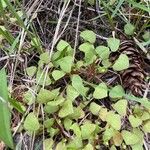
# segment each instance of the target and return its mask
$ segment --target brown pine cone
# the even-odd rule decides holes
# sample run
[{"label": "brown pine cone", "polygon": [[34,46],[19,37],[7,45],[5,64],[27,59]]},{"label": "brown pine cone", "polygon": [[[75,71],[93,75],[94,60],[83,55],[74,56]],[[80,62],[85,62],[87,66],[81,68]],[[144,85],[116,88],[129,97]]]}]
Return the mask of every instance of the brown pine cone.
[{"label": "brown pine cone", "polygon": [[135,43],[131,40],[124,40],[121,44],[119,50],[119,52],[125,54],[129,57],[130,67],[127,69],[121,72],[121,76],[123,85],[124,87],[127,91],[131,91],[135,96],[143,96],[143,94],[147,86],[147,84],[145,82],[146,75],[147,75],[143,68],[143,60],[138,50],[135,45]]}]

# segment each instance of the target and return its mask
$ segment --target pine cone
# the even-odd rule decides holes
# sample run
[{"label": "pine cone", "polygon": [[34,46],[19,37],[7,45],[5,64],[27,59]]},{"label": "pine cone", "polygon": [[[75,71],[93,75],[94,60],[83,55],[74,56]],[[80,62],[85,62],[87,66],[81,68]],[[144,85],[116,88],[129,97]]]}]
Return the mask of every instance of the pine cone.
[{"label": "pine cone", "polygon": [[121,72],[121,76],[123,85],[124,87],[127,91],[131,91],[135,96],[143,96],[144,90],[146,89],[147,85],[144,80],[145,80],[146,75],[147,75],[143,68],[143,61],[141,56],[137,48],[136,47],[134,42],[130,40],[126,40],[122,42],[120,46],[119,52],[125,54],[129,57],[130,67],[127,69]]}]

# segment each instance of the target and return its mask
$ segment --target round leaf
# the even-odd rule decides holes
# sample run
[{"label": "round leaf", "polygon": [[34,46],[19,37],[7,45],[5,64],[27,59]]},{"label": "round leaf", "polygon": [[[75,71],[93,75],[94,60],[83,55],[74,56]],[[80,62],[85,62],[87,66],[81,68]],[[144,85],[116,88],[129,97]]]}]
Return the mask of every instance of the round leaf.
[{"label": "round leaf", "polygon": [[121,119],[120,115],[116,114],[112,113],[114,112],[109,112],[106,117],[106,120],[108,123],[109,124],[116,130],[120,130],[121,126]]},{"label": "round leaf", "polygon": [[52,150],[54,142],[52,138],[48,138],[50,139],[45,139],[43,142],[44,150]]},{"label": "round leaf", "polygon": [[59,106],[55,106],[47,105],[44,107],[44,112],[49,113],[47,114],[52,114],[58,111],[59,110]]},{"label": "round leaf", "polygon": [[56,48],[58,51],[62,51],[67,47],[69,46],[69,43],[65,42],[67,41],[61,40],[60,40],[56,47]]},{"label": "round leaf", "polygon": [[95,89],[94,94],[93,92],[93,97],[96,99],[100,99],[104,98],[108,96],[108,89],[106,84],[104,83],[100,83]]},{"label": "round leaf", "polygon": [[93,31],[89,30],[84,30],[86,31],[82,31],[80,35],[80,37],[84,39],[86,41],[90,42],[91,43],[95,43],[96,39],[96,35]]},{"label": "round leaf", "polygon": [[29,90],[25,92],[23,96],[24,101],[28,103],[28,105],[30,105],[34,103],[35,101],[35,97],[34,93],[31,93],[33,92]]},{"label": "round leaf", "polygon": [[149,133],[150,133],[150,120],[146,122],[143,126],[143,128],[144,132]]},{"label": "round leaf", "polygon": [[68,118],[65,118],[63,122],[64,126],[66,130],[69,130],[72,125],[72,120]]},{"label": "round leaf", "polygon": [[99,113],[99,117],[102,121],[106,121],[106,118],[108,113],[107,108],[101,108]]},{"label": "round leaf", "polygon": [[132,127],[137,127],[141,125],[142,124],[142,120],[139,118],[135,117],[132,115],[130,115],[129,118],[130,124],[131,122]]},{"label": "round leaf", "polygon": [[94,148],[90,143],[88,144],[87,144],[83,150],[94,150]]},{"label": "round leaf", "polygon": [[112,66],[115,71],[121,71],[126,69],[129,68],[129,59],[127,55],[125,54],[120,54],[119,58],[116,60],[114,65]]},{"label": "round leaf", "polygon": [[41,89],[37,96],[37,102],[42,103],[46,103],[52,100],[58,96],[59,92],[59,88],[57,89],[55,89],[51,91],[45,89]]},{"label": "round leaf", "polygon": [[120,100],[114,104],[113,108],[122,116],[125,116],[126,114],[127,104],[127,100],[123,99],[121,100]]},{"label": "round leaf", "polygon": [[71,72],[72,63],[73,59],[71,56],[67,56],[63,58],[62,57],[59,61],[58,59],[58,65],[59,63],[60,67],[64,72],[69,73]]},{"label": "round leaf", "polygon": [[54,118],[50,118],[52,119],[48,119],[44,121],[44,125],[46,129],[47,127],[47,129],[51,127],[54,123],[55,122]]},{"label": "round leaf", "polygon": [[111,89],[109,93],[109,96],[114,99],[117,98],[122,98],[123,97],[125,93],[124,90],[121,85],[117,85]]},{"label": "round leaf", "polygon": [[142,36],[145,41],[149,41],[150,39],[150,31],[146,31],[143,36]]},{"label": "round leaf", "polygon": [[133,133],[126,130],[123,130],[121,133],[124,140],[127,146],[128,145],[133,145],[138,143],[139,141],[139,139],[137,135]]},{"label": "round leaf", "polygon": [[113,64],[108,60],[110,59],[106,59],[102,61],[102,65],[106,68],[108,68]]},{"label": "round leaf", "polygon": [[150,119],[150,113],[149,113],[145,111],[144,111],[141,117],[141,120],[145,121],[146,120]]},{"label": "round leaf", "polygon": [[[82,148],[83,146],[83,145],[81,137],[75,136],[77,137],[75,137],[72,139],[70,141],[67,145],[67,149],[70,150],[78,150]],[[60,150],[61,150],[61,149],[60,148]]]},{"label": "round leaf", "polygon": [[122,144],[123,140],[122,136],[120,132],[116,132],[113,136],[113,139],[115,146],[120,146]]},{"label": "round leaf", "polygon": [[59,117],[63,118],[73,113],[74,112],[73,109],[72,101],[68,100],[66,100],[63,105],[61,109],[60,110],[58,116],[59,114]]},{"label": "round leaf", "polygon": [[89,109],[93,115],[98,115],[101,108],[102,107],[94,102],[93,101],[90,105],[90,108]]},{"label": "round leaf", "polygon": [[69,85],[68,84],[66,91],[67,95],[67,99],[69,99],[73,101],[74,99],[75,101],[75,97],[76,99],[79,95],[79,94],[73,86]]},{"label": "round leaf", "polygon": [[37,70],[38,69],[34,66],[32,66],[27,68],[26,69],[27,75],[31,77],[33,77],[35,74]]},{"label": "round leaf", "polygon": [[84,43],[79,46],[79,50],[83,52],[84,52],[85,56],[84,59],[87,64],[90,64],[96,59],[94,47],[91,43],[85,42],[87,43]]},{"label": "round leaf", "polygon": [[72,85],[76,90],[77,92],[83,96],[87,96],[86,95],[88,88],[84,87],[82,79],[79,75],[73,75],[72,78]]},{"label": "round leaf", "polygon": [[63,77],[65,74],[63,71],[58,70],[54,70],[52,73],[52,76],[54,79],[56,81]]},{"label": "round leaf", "polygon": [[51,80],[48,74],[42,73],[44,72],[40,69],[38,69],[36,76],[36,83],[40,85],[44,85],[47,86],[51,84]]},{"label": "round leaf", "polygon": [[102,46],[98,46],[98,48],[97,46],[95,50],[96,52],[102,60],[110,58],[109,57],[110,51],[108,47]]},{"label": "round leaf", "polygon": [[135,30],[134,24],[133,26],[131,23],[127,23],[124,27],[124,30],[127,35],[133,35],[133,34]]},{"label": "round leaf", "polygon": [[73,129],[74,134],[78,137],[81,137],[81,131],[79,126],[78,123],[74,123],[70,128],[72,131]]},{"label": "round leaf", "polygon": [[37,130],[41,127],[40,126],[38,119],[33,112],[31,113],[29,113],[26,118],[24,122],[24,128],[30,132],[32,132]]},{"label": "round leaf", "polygon": [[46,52],[40,55],[40,60],[44,62],[46,64],[48,64],[50,61],[50,57],[48,52]]},{"label": "round leaf", "polygon": [[115,130],[114,129],[110,127],[109,129],[108,126],[104,132],[103,136],[103,140],[104,142],[108,142],[113,136],[115,134]]},{"label": "round leaf", "polygon": [[57,106],[62,104],[65,100],[66,99],[61,96],[58,97],[53,101],[48,102],[47,105],[53,106]]},{"label": "round leaf", "polygon": [[119,49],[120,41],[119,39],[113,38],[108,38],[107,41],[108,47],[110,47],[111,51],[114,52],[118,50]]},{"label": "round leaf", "polygon": [[81,131],[82,137],[83,139],[87,139],[91,137],[92,133],[95,131],[96,127],[96,125],[91,123],[85,123],[85,124],[81,126]]}]

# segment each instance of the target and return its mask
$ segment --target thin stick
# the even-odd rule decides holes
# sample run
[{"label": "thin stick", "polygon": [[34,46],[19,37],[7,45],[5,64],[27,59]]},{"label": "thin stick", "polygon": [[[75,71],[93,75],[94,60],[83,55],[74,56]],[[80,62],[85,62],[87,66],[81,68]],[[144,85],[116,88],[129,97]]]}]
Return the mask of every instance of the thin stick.
[{"label": "thin stick", "polygon": [[76,48],[78,43],[78,39],[79,27],[80,20],[81,10],[81,0],[79,2],[79,6],[78,17],[77,22],[76,33],[75,40],[74,49],[73,58],[75,58]]}]

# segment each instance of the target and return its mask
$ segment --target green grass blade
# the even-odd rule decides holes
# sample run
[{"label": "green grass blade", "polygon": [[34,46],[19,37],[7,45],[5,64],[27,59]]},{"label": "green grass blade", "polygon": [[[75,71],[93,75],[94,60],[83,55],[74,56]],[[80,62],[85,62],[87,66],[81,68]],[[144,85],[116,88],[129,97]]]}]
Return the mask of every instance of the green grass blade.
[{"label": "green grass blade", "polygon": [[148,109],[150,109],[150,100],[146,98],[140,98],[133,96],[135,95],[129,94],[125,94],[125,98],[132,101],[138,102],[143,106]]},{"label": "green grass blade", "polygon": [[138,8],[145,11],[150,12],[150,8],[146,7],[147,6],[136,2],[132,0],[128,0],[129,3],[133,5],[133,7]]},{"label": "green grass blade", "polygon": [[[10,0],[4,0],[5,3],[6,3],[7,6],[7,8],[9,11],[16,19],[19,26],[22,27],[27,32],[27,34],[30,37],[30,39],[33,39],[35,36],[38,40],[37,40],[37,43],[38,44],[37,47],[36,47],[39,52],[39,53],[42,53],[44,51],[42,50],[42,46],[40,41],[40,38],[38,36],[32,25],[32,22],[30,22],[26,14],[23,10],[21,10],[23,12],[23,18],[22,18],[18,15],[18,13],[16,12],[16,9],[15,9],[14,5],[12,5],[12,3],[10,2]],[[4,11],[2,7],[2,5],[0,0],[0,13],[3,13],[3,15],[2,15],[4,17],[5,16]],[[14,42],[15,39],[13,40],[13,42],[12,41],[10,41],[10,38],[9,38],[9,41],[8,38],[7,39],[11,45]],[[28,30],[29,27],[31,28],[32,32]],[[17,3],[20,6],[18,0]],[[25,21],[23,21],[23,18],[25,19]],[[7,37],[10,37],[10,35],[8,36]],[[6,37],[6,35],[3,36]],[[10,42],[12,42],[11,44]],[[36,44],[35,42],[34,44]],[[34,32],[32,33],[32,32]]]},{"label": "green grass blade", "polygon": [[13,106],[13,108],[17,110],[19,112],[23,114],[24,112],[23,108],[24,106],[15,99],[9,98],[9,104],[10,102],[11,106]]},{"label": "green grass blade", "polygon": [[10,43],[8,44],[13,44],[14,38],[7,30],[5,32],[2,28],[2,26],[0,26],[0,34]]},{"label": "green grass blade", "polygon": [[114,13],[110,16],[113,18],[116,14],[121,6],[123,4],[124,0],[120,0],[115,9],[113,12]]},{"label": "green grass blade", "polygon": [[0,80],[1,78],[0,83],[0,139],[9,147],[13,149],[14,147],[12,137],[10,126],[11,113],[10,112],[8,106],[8,97],[7,84],[6,73],[4,69],[0,70]]}]

